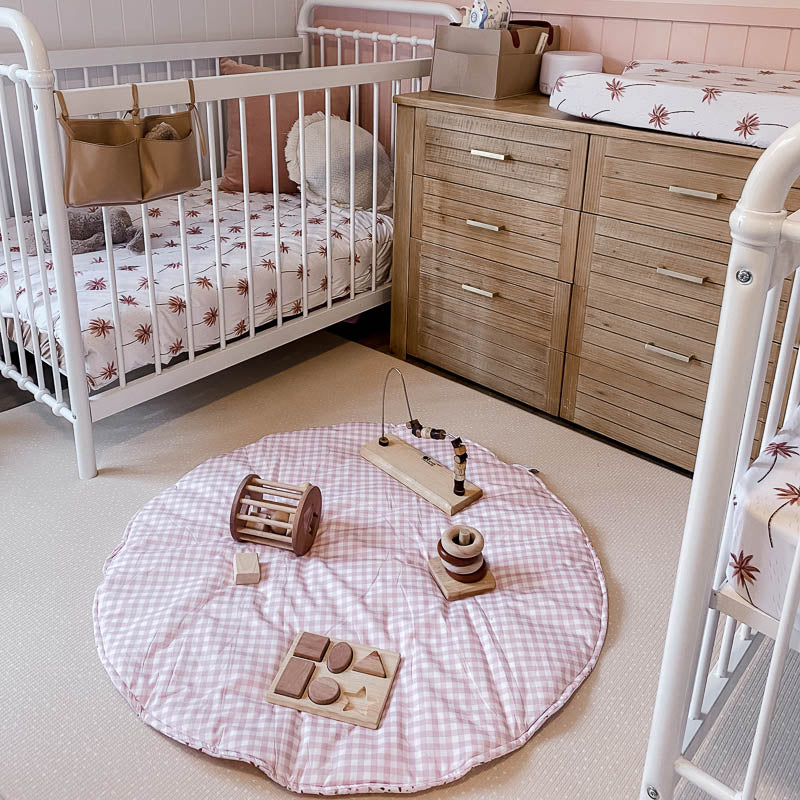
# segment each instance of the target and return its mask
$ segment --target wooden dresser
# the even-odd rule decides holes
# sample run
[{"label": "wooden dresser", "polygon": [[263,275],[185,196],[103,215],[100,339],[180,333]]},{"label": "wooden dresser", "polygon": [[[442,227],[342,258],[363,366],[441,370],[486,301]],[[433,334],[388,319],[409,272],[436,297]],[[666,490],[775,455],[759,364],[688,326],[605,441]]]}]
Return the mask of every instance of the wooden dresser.
[{"label": "wooden dresser", "polygon": [[[727,220],[760,149],[583,121],[557,112],[539,95],[491,101],[424,92],[398,96],[395,228],[391,345],[396,356],[411,355],[683,468],[693,469],[730,246]],[[800,208],[800,190],[791,192],[789,210]]]}]

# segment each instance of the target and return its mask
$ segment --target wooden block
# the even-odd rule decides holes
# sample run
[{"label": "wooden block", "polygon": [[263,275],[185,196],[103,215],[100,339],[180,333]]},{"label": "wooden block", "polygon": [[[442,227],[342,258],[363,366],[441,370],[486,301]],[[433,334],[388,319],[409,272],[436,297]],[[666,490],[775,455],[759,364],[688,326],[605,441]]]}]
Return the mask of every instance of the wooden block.
[{"label": "wooden block", "polygon": [[[371,656],[375,651],[385,671],[386,678],[355,671],[352,665],[335,674],[329,670],[326,663],[297,658],[293,656],[304,633],[297,636],[281,664],[269,688],[266,698],[269,703],[372,729],[379,727],[401,658],[399,653],[347,642],[354,652],[353,664]],[[287,667],[294,660],[306,665],[310,668],[309,679],[303,686],[303,690],[297,696],[278,691]],[[316,681],[322,679],[335,680],[341,690],[339,697],[329,704],[321,705],[313,702],[306,691],[309,681]],[[332,650],[341,640],[331,640]]]},{"label": "wooden block", "polygon": [[362,446],[360,452],[361,456],[447,514],[452,516],[482,497],[482,490],[467,480],[465,483],[465,495],[459,496],[453,492],[453,471],[436,460],[389,432],[386,436],[390,444],[384,447],[379,444],[377,439],[369,441]]},{"label": "wooden block", "polygon": [[293,655],[302,658],[317,662],[321,661],[330,642],[330,638],[311,633],[303,632],[294,649]]},{"label": "wooden block", "polygon": [[356,662],[353,666],[354,671],[383,678],[386,674],[378,650],[374,650],[363,658]]},{"label": "wooden block", "polygon": [[491,591],[497,586],[493,574],[487,569],[486,574],[481,580],[471,583],[461,583],[448,575],[439,557],[434,557],[429,560],[429,567],[434,578],[442,593],[447,600],[456,600]]},{"label": "wooden block", "polygon": [[314,671],[314,663],[302,658],[291,657],[283,668],[277,681],[274,690],[276,694],[296,699],[302,697]]},{"label": "wooden block", "polygon": [[237,552],[234,557],[234,583],[239,585],[250,584],[257,584],[260,580],[260,567],[257,553],[253,552]]}]

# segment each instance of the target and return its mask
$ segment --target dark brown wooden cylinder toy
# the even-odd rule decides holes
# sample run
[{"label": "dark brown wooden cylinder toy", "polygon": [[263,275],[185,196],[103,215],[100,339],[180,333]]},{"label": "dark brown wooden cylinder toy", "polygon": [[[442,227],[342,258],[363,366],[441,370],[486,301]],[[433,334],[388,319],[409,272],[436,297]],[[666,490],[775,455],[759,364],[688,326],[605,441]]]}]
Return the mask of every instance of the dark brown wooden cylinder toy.
[{"label": "dark brown wooden cylinder toy", "polygon": [[234,540],[278,547],[292,551],[299,556],[308,552],[314,543],[321,517],[322,501],[320,489],[309,483],[293,485],[263,478],[251,473],[240,482],[232,506],[230,521],[231,534]]}]

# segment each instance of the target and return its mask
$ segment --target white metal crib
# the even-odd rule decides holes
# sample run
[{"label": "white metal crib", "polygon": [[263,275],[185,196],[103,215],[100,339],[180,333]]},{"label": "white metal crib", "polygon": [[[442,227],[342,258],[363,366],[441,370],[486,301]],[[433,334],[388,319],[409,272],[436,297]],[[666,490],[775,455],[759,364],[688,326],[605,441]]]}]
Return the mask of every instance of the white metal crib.
[{"label": "white metal crib", "polygon": [[[791,574],[779,620],[766,615],[738,595],[724,582],[732,531],[733,489],[749,465],[784,280],[794,278],[767,411],[763,441],[770,442],[784,416],[800,402],[800,359],[796,359],[795,343],[800,319],[800,211],[790,215],[784,210],[788,191],[800,175],[800,128],[799,124],[779,137],[756,162],[731,218],[732,246],[718,333],[674,593],[640,797],[644,800],[671,800],[680,777],[719,800],[753,800],[762,773],[771,722],[789,648],[797,648],[792,635],[800,597],[800,546],[795,551]],[[742,789],[735,789],[693,763],[691,756],[699,738],[710,728],[764,635],[775,641]],[[717,663],[711,667],[716,642],[718,646]]]},{"label": "white metal crib", "polygon": [[[12,265],[8,220],[13,220],[19,233],[26,213],[30,213],[35,234],[36,258],[20,250],[20,289],[26,289],[31,305],[31,275],[39,272],[47,330],[25,323],[14,301],[8,322],[0,316],[0,373],[73,425],[79,475],[85,479],[97,474],[92,423],[388,301],[391,283],[376,282],[377,172],[379,137],[393,156],[396,124],[391,95],[421,85],[430,72],[430,57],[431,39],[404,34],[314,27],[313,18],[317,5],[421,15],[432,21],[460,21],[461,13],[449,5],[418,0],[306,0],[299,14],[296,38],[112,48],[48,53],[32,22],[15,10],[0,7],[0,26],[16,34],[22,57],[0,57],[0,129],[3,141],[0,158],[0,229],[6,266]],[[277,275],[277,318],[271,325],[258,327],[250,300],[245,336],[226,337],[220,225],[213,226],[219,303],[219,344],[201,352],[193,346],[192,325],[187,321],[188,359],[168,365],[161,363],[147,203],[141,207],[153,342],[154,369],[147,375],[127,375],[119,332],[120,310],[107,210],[104,214],[111,309],[116,339],[118,385],[103,392],[89,392],[70,239],[63,193],[63,153],[53,89],[62,89],[71,116],[122,115],[130,106],[130,82],[138,83],[141,106],[151,109],[181,106],[188,101],[188,78],[192,78],[210,152],[200,168],[211,183],[214,219],[219,218],[217,181],[224,166],[225,132],[223,102],[238,101],[244,181],[244,235],[249,285],[253,286],[252,229],[249,210],[246,98],[268,96],[271,121],[271,157],[274,177],[272,227]],[[300,118],[304,117],[304,96],[311,90],[324,90],[328,275],[326,303],[310,311],[304,270],[302,312],[287,319],[281,311],[280,246],[281,213],[277,180],[278,160],[283,158],[275,128],[277,95],[296,92]],[[338,87],[349,87],[351,220],[356,212],[352,202],[355,170],[354,126],[360,122],[373,132],[372,277],[370,289],[358,293],[351,279],[348,297],[334,298],[331,287],[330,160],[331,92]],[[224,56],[274,65],[277,71],[220,76],[219,59]],[[304,137],[301,125],[299,148],[303,264],[308,233]],[[181,263],[185,298],[190,298],[186,220],[181,196],[178,201]],[[51,242],[52,282],[47,273],[39,216],[46,211]],[[57,292],[61,331],[56,342],[51,293]],[[44,366],[49,363],[56,375],[52,387],[47,383]],[[355,259],[351,225],[350,259],[351,275]],[[313,66],[316,41],[319,45],[317,66]],[[26,312],[32,322],[35,310],[30,304]],[[60,374],[66,375],[67,391],[62,388]]]}]

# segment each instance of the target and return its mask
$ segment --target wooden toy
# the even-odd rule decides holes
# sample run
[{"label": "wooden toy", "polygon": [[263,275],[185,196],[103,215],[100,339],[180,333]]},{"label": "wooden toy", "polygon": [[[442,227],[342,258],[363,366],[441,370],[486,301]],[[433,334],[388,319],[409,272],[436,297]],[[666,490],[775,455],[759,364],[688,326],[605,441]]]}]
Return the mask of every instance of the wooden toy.
[{"label": "wooden toy", "polygon": [[314,672],[314,665],[312,661],[296,657],[290,657],[277,682],[274,687],[274,693],[296,699],[302,697],[309,682]]},{"label": "wooden toy", "polygon": [[363,658],[356,662],[353,666],[353,670],[362,673],[382,678],[386,676],[385,670],[379,654],[377,650],[374,650]]},{"label": "wooden toy", "polygon": [[318,662],[322,660],[330,642],[330,638],[306,632],[300,638],[294,649],[293,655],[302,658]]},{"label": "wooden toy", "polygon": [[260,567],[257,553],[253,552],[237,552],[234,556],[233,568],[234,578],[234,583],[238,585],[255,584],[259,583],[260,579]]},{"label": "wooden toy", "polygon": [[231,535],[235,540],[269,545],[291,550],[297,555],[304,555],[313,545],[321,518],[322,498],[319,488],[309,483],[294,485],[263,479],[253,473],[241,480],[233,502],[230,518]]},{"label": "wooden toy", "polygon": [[455,526],[445,531],[441,536],[437,546],[438,555],[430,559],[429,567],[438,586],[447,600],[456,600],[491,591],[496,587],[495,579],[483,557],[484,539],[480,532],[468,526]]},{"label": "wooden toy", "polygon": [[[412,414],[404,377],[398,368],[394,367],[388,371],[384,382],[382,400],[382,422],[380,439],[365,442],[360,451],[362,456],[386,473],[449,515],[454,515],[482,497],[482,489],[466,480],[467,448],[459,437],[454,437],[442,429],[424,427]],[[397,372],[401,379],[409,416],[407,426],[416,438],[442,440],[449,437],[454,451],[454,467],[452,471],[438,461],[394,435],[385,433],[385,403],[387,382],[391,372]]]},{"label": "wooden toy", "polygon": [[[306,647],[299,645],[326,638],[314,634],[302,633],[297,635],[291,647],[282,661],[265,697],[271,703],[335,720],[374,729],[379,727],[401,658],[398,653],[332,639],[318,660],[298,657],[298,646],[303,653]],[[337,668],[348,653],[349,648],[350,661],[336,673],[330,669],[331,661]],[[357,671],[355,666],[364,661],[374,672]],[[376,674],[379,664],[382,675]],[[313,655],[319,655],[319,650],[313,650]]]},{"label": "wooden toy", "polygon": [[353,651],[349,644],[345,642],[339,642],[331,648],[328,654],[327,663],[328,668],[331,673],[337,674],[342,672],[349,667],[353,659]]}]

